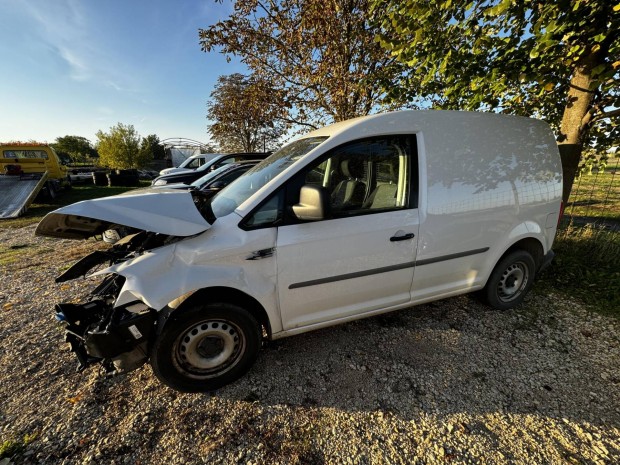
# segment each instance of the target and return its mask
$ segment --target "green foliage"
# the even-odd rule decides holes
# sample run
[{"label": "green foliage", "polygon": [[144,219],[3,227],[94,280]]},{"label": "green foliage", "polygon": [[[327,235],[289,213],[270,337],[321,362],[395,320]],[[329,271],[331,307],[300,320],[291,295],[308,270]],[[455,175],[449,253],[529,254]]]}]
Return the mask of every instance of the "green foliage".
[{"label": "green foliage", "polygon": [[149,135],[142,139],[140,147],[140,158],[150,160],[163,160],[165,157],[165,149],[163,145],[161,145],[160,140],[158,136],[154,134]]},{"label": "green foliage", "polygon": [[565,217],[594,217],[601,223],[620,223],[620,159],[592,153],[588,153],[579,168],[578,175],[570,197],[565,210]]},{"label": "green foliage", "polygon": [[67,136],[56,138],[56,142],[50,145],[57,153],[60,158],[64,161],[68,159],[69,161],[77,163],[82,163],[89,159],[98,157],[98,153],[92,145],[90,141],[84,137],[67,135]]},{"label": "green foliage", "polygon": [[457,0],[446,2],[429,2],[422,0],[398,0],[387,3],[374,0],[373,7],[383,31],[379,37],[381,44],[411,68],[406,82],[414,84],[399,90],[407,101],[423,95],[441,107],[449,108],[498,110],[516,114],[540,115],[558,126],[566,104],[566,96],[570,79],[577,67],[584,65],[584,60],[594,52],[600,60],[588,70],[594,77],[591,90],[599,90],[602,106],[620,106],[618,55],[620,51],[618,31],[620,24],[619,14],[612,11],[612,3],[605,0],[581,1],[564,1],[528,0],[521,2],[506,0]]},{"label": "green foliage", "polygon": [[526,0],[518,2],[510,0],[454,0],[434,2],[423,0],[393,0],[388,3],[378,0],[372,0],[373,13],[381,31],[377,40],[401,62],[410,68],[401,83],[385,89],[396,102],[425,102],[437,108],[493,111],[541,118],[549,122],[556,130],[564,161],[565,176],[570,184],[576,170],[582,145],[598,146],[599,150],[618,144],[620,134],[616,119],[620,111],[620,14],[609,0]]},{"label": "green foliage", "polygon": [[401,67],[374,39],[378,29],[370,23],[368,13],[368,0],[275,0],[265,3],[254,0],[234,0],[233,13],[226,19],[199,31],[201,50],[208,52],[216,49],[225,55],[239,57],[255,77],[270,83],[281,95],[281,107],[288,112],[287,122],[314,127],[330,122],[368,114],[384,100],[383,84],[393,82]]},{"label": "green foliage", "polygon": [[577,227],[570,225],[563,230],[559,232],[554,247],[556,257],[551,268],[543,275],[541,283],[543,287],[547,285],[554,289],[579,298],[589,305],[592,310],[620,318],[620,265],[617,260],[620,255],[620,232],[612,230],[594,228],[589,226],[583,227]]},{"label": "green foliage", "polygon": [[132,125],[125,125],[119,123],[115,126],[111,127],[108,133],[99,130],[96,135],[98,139],[97,147],[100,157],[100,165],[114,169],[124,169],[141,168],[148,164],[152,159],[152,153],[140,150],[140,142],[141,138]]},{"label": "green foliage", "polygon": [[22,453],[27,445],[31,443],[37,438],[38,434],[26,434],[22,440],[11,440],[13,439],[6,440],[0,443],[0,459],[6,458],[10,458]]},{"label": "green foliage", "polygon": [[266,150],[272,150],[278,146],[278,142],[286,130],[286,125],[281,121],[286,114],[281,104],[282,93],[272,87],[270,83],[259,78],[235,74],[228,76],[220,76],[207,106],[208,110],[207,117],[215,122],[209,126],[209,131],[214,140],[218,142],[220,150],[228,152],[256,152]]},{"label": "green foliage", "polygon": [[604,173],[605,169],[608,164],[608,157],[605,155],[600,156],[600,157],[596,155],[596,152],[592,151],[587,151],[582,158],[582,162],[579,167],[577,174],[576,179],[578,179],[583,175],[593,176],[592,175],[595,170],[598,173]]}]

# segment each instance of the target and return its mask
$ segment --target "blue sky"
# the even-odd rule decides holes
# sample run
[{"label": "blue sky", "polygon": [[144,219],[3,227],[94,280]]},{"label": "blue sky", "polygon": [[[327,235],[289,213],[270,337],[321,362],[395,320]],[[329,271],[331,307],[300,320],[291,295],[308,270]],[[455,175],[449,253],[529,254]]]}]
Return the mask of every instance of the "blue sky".
[{"label": "blue sky", "polygon": [[132,124],[141,135],[157,134],[160,138],[185,137],[208,143],[206,103],[219,75],[245,72],[243,65],[236,61],[228,63],[222,54],[201,52],[198,40],[198,30],[227,17],[231,10],[230,2],[217,3],[212,0],[0,0],[0,141],[17,140],[31,140],[52,142],[58,137],[69,135],[83,136],[95,143],[97,130],[106,130],[117,123]]}]

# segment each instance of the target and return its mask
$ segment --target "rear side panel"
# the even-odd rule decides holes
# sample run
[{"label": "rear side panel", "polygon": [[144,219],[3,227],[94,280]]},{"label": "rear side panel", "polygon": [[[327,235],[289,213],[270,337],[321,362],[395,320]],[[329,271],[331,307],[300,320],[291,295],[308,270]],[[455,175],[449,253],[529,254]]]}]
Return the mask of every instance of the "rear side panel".
[{"label": "rear side panel", "polygon": [[[496,262],[509,247],[520,239],[532,237],[540,241],[545,253],[552,245],[560,206],[562,187],[561,167],[557,145],[548,126],[541,121],[517,117],[502,117],[480,113],[442,112],[442,121],[435,124],[425,124],[422,133],[423,146],[419,147],[420,161],[426,174],[426,190],[421,197],[422,218],[413,292],[414,301],[422,301],[483,287]],[[556,221],[548,221],[552,216]]]}]

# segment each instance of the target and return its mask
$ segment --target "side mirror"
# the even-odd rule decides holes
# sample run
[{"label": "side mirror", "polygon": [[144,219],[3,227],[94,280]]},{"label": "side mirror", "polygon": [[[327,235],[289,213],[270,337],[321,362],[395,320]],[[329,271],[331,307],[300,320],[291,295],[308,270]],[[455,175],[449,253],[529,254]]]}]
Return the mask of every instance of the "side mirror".
[{"label": "side mirror", "polygon": [[301,188],[299,204],[293,205],[292,209],[295,215],[298,219],[310,221],[316,221],[321,220],[329,216],[329,212],[328,212],[330,204],[329,197],[325,188],[312,185],[305,185]]},{"label": "side mirror", "polygon": [[226,183],[223,181],[217,181],[215,182],[209,186],[209,189],[217,189],[219,190],[225,187],[226,187]]}]

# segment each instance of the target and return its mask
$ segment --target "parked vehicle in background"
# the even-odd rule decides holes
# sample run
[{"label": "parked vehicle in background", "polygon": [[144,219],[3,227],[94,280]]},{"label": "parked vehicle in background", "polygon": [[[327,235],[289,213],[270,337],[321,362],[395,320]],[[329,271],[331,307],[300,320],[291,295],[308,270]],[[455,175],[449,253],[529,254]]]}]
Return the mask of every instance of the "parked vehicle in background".
[{"label": "parked vehicle in background", "polygon": [[67,171],[67,167],[63,165],[53,148],[46,144],[32,143],[9,143],[0,145],[0,206],[0,218],[14,218],[24,213],[35,198],[40,192],[50,198],[55,198],[57,192],[63,189],[71,187],[71,181]]},{"label": "parked vehicle in background", "polygon": [[[254,166],[260,161],[257,160],[247,160],[223,165],[198,179],[187,185],[189,189],[198,190],[204,192],[209,192],[214,193],[224,188],[239,177],[248,170]],[[169,186],[173,187],[174,185]]]},{"label": "parked vehicle in background", "polygon": [[553,259],[552,247],[561,210],[562,174],[557,144],[548,124],[534,119],[486,113],[442,111],[407,111],[374,115],[345,121],[306,134],[253,167],[205,203],[192,190],[117,196],[77,203],[48,214],[37,227],[36,234],[66,238],[88,238],[118,224],[141,230],[105,251],[96,251],[64,272],[56,282],[77,278],[102,265],[103,281],[82,304],[66,303],[56,305],[57,316],[67,326],[67,339],[83,367],[100,362],[109,373],[129,371],[149,361],[159,380],[180,391],[210,391],[242,377],[255,361],[264,338],[275,339],[477,290],[492,307],[505,310],[522,303],[538,272]]},{"label": "parked vehicle in background", "polygon": [[185,160],[177,167],[166,168],[160,171],[159,174],[161,176],[170,174],[175,173],[187,172],[192,171],[202,166],[209,161],[223,154],[217,153],[205,153],[203,154],[193,155],[189,157]]},{"label": "parked vehicle in background", "polygon": [[174,183],[184,183],[188,184],[216,169],[224,165],[245,160],[261,160],[268,157],[271,153],[257,153],[236,153],[219,155],[208,161],[197,169],[160,176],[153,180],[152,186],[161,186]]}]

